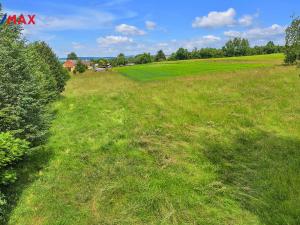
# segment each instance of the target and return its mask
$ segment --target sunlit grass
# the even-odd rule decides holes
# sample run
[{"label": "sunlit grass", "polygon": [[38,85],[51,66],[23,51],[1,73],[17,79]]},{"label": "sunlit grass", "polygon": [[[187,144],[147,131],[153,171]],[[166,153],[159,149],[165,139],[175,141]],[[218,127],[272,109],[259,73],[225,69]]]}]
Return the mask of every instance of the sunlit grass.
[{"label": "sunlit grass", "polygon": [[283,56],[282,54],[274,54],[272,55],[255,56],[237,57],[228,58],[208,59],[189,60],[177,61],[166,61],[158,63],[145,64],[141,65],[129,66],[115,68],[114,70],[132,79],[140,81],[145,81],[160,80],[180,76],[202,75],[220,72],[229,72],[240,71],[246,69],[252,69],[270,66],[277,62],[278,63],[282,62]]},{"label": "sunlit grass", "polygon": [[[275,58],[269,67],[246,69],[228,72],[216,72],[199,76],[185,76],[154,82],[137,82],[114,72],[106,73],[89,72],[71,77],[63,98],[53,106],[57,113],[52,129],[52,134],[45,148],[47,155],[51,157],[45,166],[29,176],[32,181],[23,191],[19,201],[12,213],[9,224],[13,225],[52,224],[203,224],[281,224],[300,224],[300,178],[300,92],[299,88],[300,82],[296,68],[283,66]],[[27,161],[32,165],[39,163],[36,155]]]}]

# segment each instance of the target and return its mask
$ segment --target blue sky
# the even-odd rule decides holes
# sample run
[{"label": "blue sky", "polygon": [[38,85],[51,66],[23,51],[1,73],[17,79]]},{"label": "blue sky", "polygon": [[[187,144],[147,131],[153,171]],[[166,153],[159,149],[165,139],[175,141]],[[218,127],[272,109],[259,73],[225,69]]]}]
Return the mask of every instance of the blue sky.
[{"label": "blue sky", "polygon": [[178,1],[164,0],[143,1],[131,0],[88,0],[84,1],[66,0],[47,0],[43,1],[31,0],[3,0],[2,3],[4,11],[10,14],[36,14],[36,25],[25,25],[24,34],[29,40],[44,40],[49,43],[59,57],[65,57],[67,53],[74,51],[80,56],[114,56],[121,52],[130,55],[146,52],[154,53],[161,48],[167,53],[171,53],[179,47],[184,47],[189,49],[207,47],[220,47],[229,39],[235,36],[248,38],[252,45],[261,45],[271,40],[279,44],[284,44],[284,29],[290,23],[292,15],[300,15],[300,5],[299,0],[220,0],[199,1],[195,0]]}]

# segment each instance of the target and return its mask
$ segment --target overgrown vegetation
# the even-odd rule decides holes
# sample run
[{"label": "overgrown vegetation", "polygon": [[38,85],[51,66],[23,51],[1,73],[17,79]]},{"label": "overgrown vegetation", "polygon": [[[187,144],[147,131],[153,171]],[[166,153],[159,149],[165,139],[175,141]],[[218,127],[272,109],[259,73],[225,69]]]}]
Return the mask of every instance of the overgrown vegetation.
[{"label": "overgrown vegetation", "polygon": [[298,17],[294,17],[291,24],[286,30],[286,48],[285,52],[286,58],[285,56],[285,61],[287,64],[291,64],[295,63],[300,60],[300,18]]},{"label": "overgrown vegetation", "polygon": [[[300,101],[298,69],[293,66],[282,66],[283,55],[274,55],[253,56],[196,61],[206,61],[200,67],[208,67],[216,61],[226,64],[264,64],[268,66],[226,71],[217,71],[190,76],[180,76],[174,79],[152,82],[137,82],[114,72],[97,73],[90,71],[72,78],[68,84],[64,98],[54,104],[58,113],[53,125],[51,138],[45,147],[55,155],[46,167],[37,173],[37,179],[24,189],[19,201],[10,218],[9,225],[54,224],[168,224],[259,225],[298,225],[300,221],[299,205],[300,199],[300,161]],[[188,64],[194,61],[177,61],[168,63]],[[140,66],[151,67],[161,63],[154,63]]]},{"label": "overgrown vegetation", "polygon": [[16,25],[5,25],[0,26],[0,128],[0,223],[5,222],[6,202],[4,189],[16,180],[17,176],[13,168],[28,152],[28,147],[34,147],[40,145],[44,142],[49,127],[50,117],[48,106],[64,89],[69,74],[64,70],[50,47],[45,42],[36,42],[28,44],[21,34],[21,27]]},{"label": "overgrown vegetation", "polygon": [[153,62],[174,61],[179,60],[198,59],[221,58],[225,57],[244,56],[259,55],[279,53],[283,53],[285,50],[284,46],[275,45],[273,41],[269,41],[265,46],[257,46],[251,47],[247,39],[238,38],[234,38],[228,41],[221,49],[213,48],[203,48],[199,49],[195,48],[191,51],[187,49],[183,48],[179,48],[178,50],[167,57],[163,51],[164,50],[159,50],[154,56],[149,53],[145,53],[139,54],[135,56],[126,57],[122,52],[115,58],[109,59],[105,59],[101,58],[98,60],[94,60],[93,63],[97,63],[101,65],[102,62],[109,63],[114,67],[123,66],[129,63],[132,64],[145,64]]},{"label": "overgrown vegetation", "polygon": [[77,72],[81,73],[85,72],[87,68],[86,67],[82,62],[81,60],[78,60],[76,64],[75,69],[73,72],[76,73]]}]

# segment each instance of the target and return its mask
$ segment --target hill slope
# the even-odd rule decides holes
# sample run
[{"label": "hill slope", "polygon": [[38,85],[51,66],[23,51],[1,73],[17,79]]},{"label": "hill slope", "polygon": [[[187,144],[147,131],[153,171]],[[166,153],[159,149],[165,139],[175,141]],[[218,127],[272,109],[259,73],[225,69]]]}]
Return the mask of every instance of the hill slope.
[{"label": "hill slope", "polygon": [[[73,77],[69,83],[64,98],[54,105],[57,112],[50,139],[43,151],[35,152],[28,161],[32,169],[23,177],[32,182],[25,187],[15,208],[12,212],[9,225],[53,224],[232,224],[300,224],[300,178],[300,96],[298,71],[293,67],[278,66],[275,59],[275,64],[270,67],[189,77],[184,77],[156,82],[136,82],[115,73],[95,73],[91,72]],[[37,166],[44,158],[51,156],[50,160],[41,168]]]}]

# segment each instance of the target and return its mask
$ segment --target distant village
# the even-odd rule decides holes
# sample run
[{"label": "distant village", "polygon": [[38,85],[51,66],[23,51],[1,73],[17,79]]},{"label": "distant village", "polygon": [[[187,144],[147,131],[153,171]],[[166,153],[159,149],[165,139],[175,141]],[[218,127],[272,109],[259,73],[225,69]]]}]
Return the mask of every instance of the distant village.
[{"label": "distant village", "polygon": [[[105,63],[96,63],[92,61],[88,60],[83,60],[85,61],[80,61],[88,70],[93,70],[97,72],[106,71],[112,68],[111,64],[109,62]],[[63,67],[67,69],[68,71],[73,72],[75,70],[76,66],[79,61],[79,60],[72,60],[68,59],[63,63]]]},{"label": "distant village", "polygon": [[112,68],[112,67],[121,66],[131,66],[137,64],[131,60],[121,53],[115,58],[108,59],[106,58],[93,59],[93,58],[89,59],[77,57],[76,53],[72,52],[71,52],[63,63],[63,67],[67,69],[69,71],[75,73],[79,72],[80,73],[84,72],[86,70],[92,70],[96,72],[101,72],[106,71]]}]

